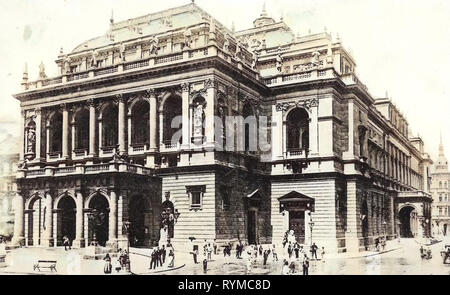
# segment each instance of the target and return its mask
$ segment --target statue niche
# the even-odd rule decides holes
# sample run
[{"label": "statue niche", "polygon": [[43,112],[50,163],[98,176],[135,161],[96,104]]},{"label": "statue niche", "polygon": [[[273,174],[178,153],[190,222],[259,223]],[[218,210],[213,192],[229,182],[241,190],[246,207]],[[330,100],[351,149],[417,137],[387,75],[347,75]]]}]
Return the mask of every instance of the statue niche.
[{"label": "statue niche", "polygon": [[203,97],[199,96],[194,99],[192,107],[193,111],[193,142],[196,144],[202,144],[205,134],[204,122],[205,120],[205,114],[204,110],[206,105],[206,103]]},{"label": "statue niche", "polygon": [[35,158],[36,144],[36,125],[34,121],[30,121],[27,126],[26,129],[26,153],[25,155],[28,160],[31,160]]}]

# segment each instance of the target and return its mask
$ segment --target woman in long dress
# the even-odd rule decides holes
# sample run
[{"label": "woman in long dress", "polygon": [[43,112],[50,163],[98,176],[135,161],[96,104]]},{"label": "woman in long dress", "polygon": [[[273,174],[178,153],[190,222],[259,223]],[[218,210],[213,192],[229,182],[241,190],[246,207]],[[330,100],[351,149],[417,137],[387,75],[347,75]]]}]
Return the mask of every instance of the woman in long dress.
[{"label": "woman in long dress", "polygon": [[104,273],[107,274],[111,274],[112,269],[111,258],[109,255],[109,253],[107,253],[104,259],[105,260]]},{"label": "woman in long dress", "polygon": [[174,266],[174,253],[172,249],[169,251],[168,258],[169,258],[168,261],[168,266],[169,268],[173,268]]}]

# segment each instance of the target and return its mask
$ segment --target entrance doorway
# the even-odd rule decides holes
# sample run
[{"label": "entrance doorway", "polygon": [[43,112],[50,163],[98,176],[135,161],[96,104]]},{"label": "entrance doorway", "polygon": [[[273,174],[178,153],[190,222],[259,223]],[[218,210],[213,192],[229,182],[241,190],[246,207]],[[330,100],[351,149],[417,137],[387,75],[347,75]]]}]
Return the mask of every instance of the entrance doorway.
[{"label": "entrance doorway", "polygon": [[247,214],[247,235],[248,243],[251,244],[256,244],[257,241],[256,236],[256,214],[257,212],[253,210],[249,210]]},{"label": "entrance doorway", "polygon": [[415,208],[414,208],[410,206],[407,206],[402,208],[399,212],[400,228],[400,237],[407,238],[412,238],[415,236],[417,227],[417,216]]},{"label": "entrance doorway", "polygon": [[28,230],[27,234],[28,246],[37,246],[41,245],[42,241],[43,234],[45,230],[45,213],[47,209],[45,206],[45,203],[43,199],[38,197],[30,202],[28,210],[27,218],[28,226],[27,225]]},{"label": "entrance doorway", "polygon": [[106,246],[106,242],[108,241],[109,229],[109,204],[107,199],[102,195],[98,194],[92,198],[88,207],[92,210],[89,216],[89,229],[88,233],[89,239],[89,243],[93,242],[94,236],[96,240],[100,246]]},{"label": "entrance doorway", "polygon": [[142,195],[137,195],[130,198],[129,209],[128,214],[130,222],[130,245],[133,247],[140,247],[149,246],[149,225],[147,221],[148,217],[149,207],[147,200]]},{"label": "entrance doorway", "polygon": [[72,197],[66,196],[59,201],[58,205],[58,209],[57,222],[58,220],[57,229],[57,237],[58,245],[61,245],[63,237],[67,236],[71,242],[75,239],[76,225],[76,204]]},{"label": "entrance doorway", "polygon": [[289,211],[289,230],[293,230],[296,239],[299,244],[304,244],[305,242],[305,211]]}]

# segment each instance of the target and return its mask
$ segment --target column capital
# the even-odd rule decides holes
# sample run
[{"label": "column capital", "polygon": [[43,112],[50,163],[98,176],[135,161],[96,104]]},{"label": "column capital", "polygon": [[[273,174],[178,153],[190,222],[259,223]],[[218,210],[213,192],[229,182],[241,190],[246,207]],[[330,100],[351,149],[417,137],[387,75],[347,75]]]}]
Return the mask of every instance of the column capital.
[{"label": "column capital", "polygon": [[67,103],[61,103],[59,106],[60,110],[64,111],[68,111],[68,107]]},{"label": "column capital", "polygon": [[151,97],[156,97],[156,90],[154,88],[150,88],[145,91],[145,95],[150,98]]},{"label": "column capital", "polygon": [[126,99],[124,95],[122,94],[117,94],[116,96],[115,94],[114,101],[117,103],[125,103],[126,101]]},{"label": "column capital", "polygon": [[37,116],[41,115],[42,111],[41,107],[36,107],[34,111],[35,111],[35,115]]},{"label": "column capital", "polygon": [[183,83],[180,85],[182,90],[182,92],[186,92],[189,91],[189,83],[185,82],[186,83]]},{"label": "column capital", "polygon": [[217,86],[217,82],[214,80],[209,78],[203,82],[206,84],[204,84],[205,89],[214,88],[218,87]]},{"label": "column capital", "polygon": [[86,104],[90,107],[94,107],[96,106],[95,101],[93,98],[89,98],[91,99],[86,100]]}]

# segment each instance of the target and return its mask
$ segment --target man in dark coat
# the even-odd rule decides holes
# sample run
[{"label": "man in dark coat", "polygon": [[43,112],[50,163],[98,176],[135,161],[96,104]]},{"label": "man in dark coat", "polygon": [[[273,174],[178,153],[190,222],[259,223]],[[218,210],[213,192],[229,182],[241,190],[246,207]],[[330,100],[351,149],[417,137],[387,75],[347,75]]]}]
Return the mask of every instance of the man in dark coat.
[{"label": "man in dark coat", "polygon": [[164,245],[163,244],[161,251],[162,264],[166,263],[165,262],[166,253],[166,249]]}]

